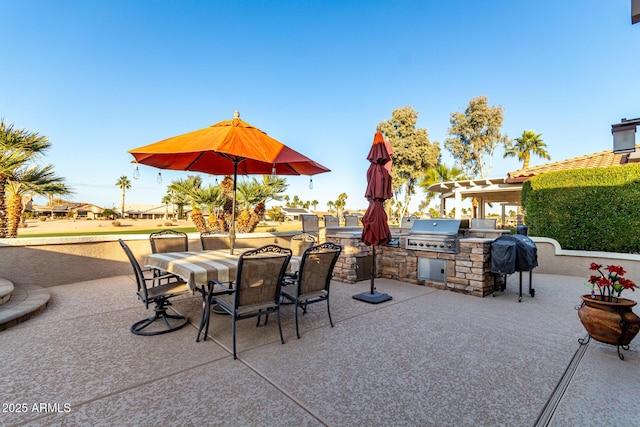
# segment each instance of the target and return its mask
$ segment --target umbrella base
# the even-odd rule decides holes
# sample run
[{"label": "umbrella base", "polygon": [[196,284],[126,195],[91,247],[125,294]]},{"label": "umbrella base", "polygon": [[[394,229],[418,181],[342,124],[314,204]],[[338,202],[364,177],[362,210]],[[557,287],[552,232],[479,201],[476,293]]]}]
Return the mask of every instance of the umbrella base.
[{"label": "umbrella base", "polygon": [[393,297],[385,293],[382,293],[375,291],[373,293],[368,291],[369,292],[364,292],[359,294],[353,295],[353,299],[362,301],[373,304],[376,304],[388,301]]}]

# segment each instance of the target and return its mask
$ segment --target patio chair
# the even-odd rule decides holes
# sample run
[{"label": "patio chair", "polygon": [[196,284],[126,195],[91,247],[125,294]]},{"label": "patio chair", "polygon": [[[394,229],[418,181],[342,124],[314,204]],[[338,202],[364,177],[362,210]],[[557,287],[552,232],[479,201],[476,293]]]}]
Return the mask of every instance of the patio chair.
[{"label": "patio chair", "polygon": [[359,219],[357,215],[346,215],[344,216],[345,220],[345,226],[350,227],[354,227],[359,225]]},{"label": "patio chair", "polygon": [[172,230],[164,230],[152,233],[149,235],[152,253],[179,252],[183,252],[188,251],[188,237],[186,233]]},{"label": "patio chair", "polygon": [[220,237],[213,237],[217,234],[211,231],[201,232],[200,237],[202,248],[202,250],[212,250],[221,249],[219,245]]},{"label": "patio chair", "polygon": [[203,293],[204,302],[201,323],[196,341],[199,341],[201,332],[204,327],[204,341],[207,338],[212,305],[217,303],[220,308],[232,316],[232,323],[233,357],[237,360],[236,343],[236,324],[237,320],[260,316],[275,312],[277,316],[281,343],[284,344],[280,319],[280,290],[286,268],[292,254],[290,249],[285,248],[275,245],[268,245],[257,249],[245,251],[239,257],[235,281],[228,287],[217,281],[210,281]]},{"label": "patio chair", "polygon": [[325,228],[328,227],[338,227],[339,225],[339,221],[337,216],[331,215],[324,215],[324,224]]},{"label": "patio chair", "polygon": [[331,242],[327,242],[322,244],[308,248],[304,253],[298,273],[292,278],[286,277],[281,295],[294,303],[296,308],[295,312],[296,332],[298,339],[300,338],[299,329],[298,312],[298,308],[302,308],[305,314],[309,304],[326,301],[328,314],[331,326],[333,328],[329,304],[329,298],[330,284],[334,267],[339,256],[342,250],[341,246]]},{"label": "patio chair", "polygon": [[[185,326],[189,321],[187,317],[180,315],[167,314],[167,308],[171,306],[170,298],[190,292],[187,287],[185,282],[181,280],[177,280],[177,276],[171,275],[146,277],[144,273],[151,270],[143,270],[128,246],[121,238],[119,242],[131,264],[133,268],[137,286],[137,298],[144,303],[147,310],[150,304],[155,304],[154,310],[155,316],[134,323],[131,327],[131,332],[137,335],[143,335],[148,336],[161,334],[171,332],[179,329]],[[161,319],[166,328],[147,331],[144,329]],[[167,283],[159,284],[162,279],[167,279]]]}]

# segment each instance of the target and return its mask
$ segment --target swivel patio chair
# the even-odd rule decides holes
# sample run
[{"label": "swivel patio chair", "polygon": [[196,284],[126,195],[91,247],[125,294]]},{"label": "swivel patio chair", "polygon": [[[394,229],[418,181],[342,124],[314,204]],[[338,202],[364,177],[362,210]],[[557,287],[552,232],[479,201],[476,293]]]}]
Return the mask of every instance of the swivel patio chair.
[{"label": "swivel patio chair", "polygon": [[233,357],[237,360],[236,343],[236,324],[237,320],[260,316],[275,312],[277,316],[281,343],[284,344],[280,319],[280,290],[284,274],[291,257],[291,250],[274,245],[268,245],[257,249],[246,251],[240,255],[235,280],[229,287],[219,281],[210,281],[203,294],[204,301],[201,322],[196,341],[199,341],[201,332],[204,328],[204,340],[207,340],[212,305],[217,303],[220,308],[232,316]]},{"label": "swivel patio chair", "polygon": [[294,303],[296,308],[295,313],[296,333],[299,340],[300,337],[298,315],[298,308],[303,308],[303,313],[306,313],[308,305],[320,302],[326,301],[328,314],[331,326],[333,327],[330,310],[329,302],[330,284],[334,268],[338,258],[342,250],[341,246],[331,242],[327,242],[322,244],[308,248],[304,253],[298,273],[293,277],[289,276],[285,277],[284,287],[281,292],[282,297],[286,298]]},{"label": "swivel patio chair", "polygon": [[152,233],[149,236],[152,252],[153,253],[180,252],[188,251],[188,237],[186,233],[172,230],[164,230]]},{"label": "swivel patio chair", "polygon": [[[128,246],[121,238],[119,242],[131,264],[133,268],[137,286],[137,298],[144,303],[147,310],[150,304],[155,304],[154,310],[155,316],[134,323],[131,327],[131,332],[137,335],[143,335],[148,336],[161,334],[171,332],[179,329],[185,326],[189,321],[187,317],[180,315],[174,315],[167,313],[167,308],[171,306],[170,298],[190,292],[187,287],[185,282],[172,275],[146,277],[144,273],[150,270],[143,270]],[[144,330],[158,320],[163,321],[164,329]],[[166,279],[166,284],[160,284],[160,281]]]}]

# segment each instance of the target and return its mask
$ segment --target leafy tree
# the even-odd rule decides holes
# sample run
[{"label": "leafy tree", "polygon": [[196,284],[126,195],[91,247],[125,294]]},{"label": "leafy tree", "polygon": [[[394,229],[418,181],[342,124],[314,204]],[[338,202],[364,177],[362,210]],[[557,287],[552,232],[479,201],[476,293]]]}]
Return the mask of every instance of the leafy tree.
[{"label": "leafy tree", "polygon": [[518,160],[523,162],[522,169],[527,169],[529,166],[531,155],[535,155],[546,160],[552,159],[546,150],[546,145],[541,138],[541,133],[536,134],[535,131],[527,130],[522,133],[521,137],[509,142],[506,146],[504,158],[511,157],[516,157]]},{"label": "leafy tree", "polygon": [[103,213],[102,211],[102,216],[105,218],[110,219],[114,219],[117,217],[117,213],[113,209],[107,208],[109,209],[104,209]]},{"label": "leafy tree", "polygon": [[391,119],[380,123],[381,130],[388,139],[393,149],[393,165],[391,170],[392,184],[395,193],[394,198],[398,199],[403,196],[400,220],[404,217],[412,195],[415,193],[415,186],[423,171],[436,166],[440,153],[439,143],[430,143],[426,128],[416,128],[418,113],[411,106],[406,106],[393,110]]},{"label": "leafy tree", "polygon": [[[502,107],[489,107],[487,96],[480,96],[470,100],[469,104],[464,113],[457,112],[451,113],[449,133],[450,137],[445,140],[445,148],[449,150],[460,166],[469,176],[487,178],[492,167],[491,162],[495,148],[500,144],[507,145],[509,140],[507,136],[502,134],[500,130],[502,126],[504,111]],[[490,164],[485,166],[485,156]]]},{"label": "leafy tree", "polygon": [[9,181],[20,168],[37,159],[45,153],[50,147],[49,138],[24,129],[15,129],[13,124],[7,124],[4,119],[0,119],[0,238],[8,236],[8,223],[5,194],[7,185]]},{"label": "leafy tree", "polygon": [[125,194],[126,190],[131,188],[131,182],[128,178],[127,176],[121,176],[118,180],[115,185],[120,188],[122,192],[121,201],[121,217],[124,218],[125,210]]},{"label": "leafy tree", "polygon": [[266,212],[271,220],[280,222],[284,221],[284,217],[281,206],[275,206],[271,208]]},{"label": "leafy tree", "polygon": [[63,179],[54,174],[53,164],[42,167],[36,166],[24,167],[16,170],[8,182],[6,187],[7,205],[7,220],[8,228],[7,237],[12,238],[17,237],[19,227],[24,209],[23,199],[31,200],[36,195],[59,194],[70,194],[71,190],[63,184]]}]

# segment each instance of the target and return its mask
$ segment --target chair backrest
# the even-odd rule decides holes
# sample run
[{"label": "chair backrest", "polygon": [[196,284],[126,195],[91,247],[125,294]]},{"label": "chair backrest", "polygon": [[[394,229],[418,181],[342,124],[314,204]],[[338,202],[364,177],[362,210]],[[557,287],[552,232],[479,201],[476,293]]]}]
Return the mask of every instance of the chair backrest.
[{"label": "chair backrest", "polygon": [[240,255],[236,277],[234,305],[236,310],[240,307],[270,302],[277,303],[280,297],[280,289],[284,274],[292,254],[291,250],[275,245],[268,245],[257,249],[246,251]]},{"label": "chair backrest", "polygon": [[358,216],[356,215],[346,215],[344,216],[345,220],[345,226],[358,226]]},{"label": "chair backrest", "polygon": [[338,258],[342,250],[342,246],[331,242],[326,242],[319,245],[310,247],[305,251],[300,265],[298,289],[299,295],[321,290],[329,290],[330,283],[333,271]]},{"label": "chair backrest", "polygon": [[338,227],[339,225],[339,221],[337,217],[338,216],[328,215],[324,215],[324,223],[325,227]]},{"label": "chair backrest", "polygon": [[142,270],[137,260],[128,246],[122,239],[118,239],[120,244],[131,264],[133,269],[136,280],[137,289],[137,293],[139,297],[145,304],[148,309],[148,296],[145,278]]},{"label": "chair backrest", "polygon": [[203,250],[212,250],[221,249],[218,244],[220,240],[219,236],[216,236],[217,233],[208,231],[200,234],[201,245]]},{"label": "chair backrest", "polygon": [[162,230],[162,231],[151,233],[150,238],[152,253],[181,252],[188,251],[188,237],[186,233],[170,230]]},{"label": "chair backrest", "polygon": [[315,236],[319,233],[319,219],[317,215],[305,215],[301,215],[303,232],[306,233],[311,234]]}]

